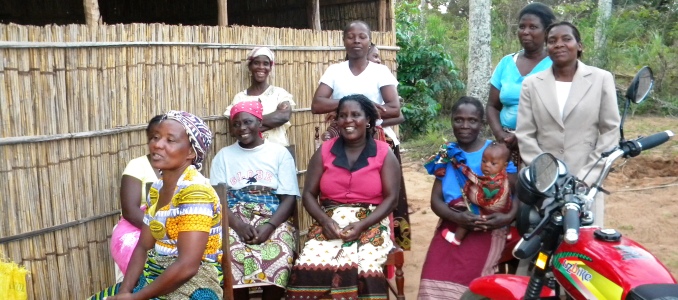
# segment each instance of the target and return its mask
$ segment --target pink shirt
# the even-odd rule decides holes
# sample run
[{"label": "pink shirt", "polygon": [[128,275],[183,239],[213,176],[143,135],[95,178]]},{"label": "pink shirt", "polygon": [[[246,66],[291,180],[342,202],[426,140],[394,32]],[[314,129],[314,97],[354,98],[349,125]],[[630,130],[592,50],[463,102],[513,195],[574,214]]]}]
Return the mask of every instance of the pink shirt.
[{"label": "pink shirt", "polygon": [[327,141],[322,144],[321,149],[323,168],[323,173],[320,180],[320,199],[330,199],[342,203],[362,203],[379,205],[383,200],[381,174],[381,170],[387,154],[390,149],[387,143],[379,141],[369,138],[367,143],[364,149],[350,170],[348,167],[348,163],[343,144],[343,139],[339,137]]}]

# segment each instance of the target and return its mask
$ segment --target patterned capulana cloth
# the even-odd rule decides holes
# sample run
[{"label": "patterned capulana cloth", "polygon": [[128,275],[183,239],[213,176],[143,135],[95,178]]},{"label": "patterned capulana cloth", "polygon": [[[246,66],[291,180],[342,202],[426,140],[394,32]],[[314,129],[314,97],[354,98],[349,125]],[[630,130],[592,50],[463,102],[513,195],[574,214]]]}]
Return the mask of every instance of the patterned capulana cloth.
[{"label": "patterned capulana cloth", "polygon": [[[342,239],[328,240],[322,232],[322,226],[316,222],[309,228],[308,240],[294,266],[287,290],[287,300],[306,299],[387,299],[388,289],[383,271],[383,266],[393,245],[390,235],[390,220],[386,218],[363,231],[357,240],[345,243]],[[341,228],[364,219],[372,213],[377,206],[357,203],[353,204],[343,204],[330,200],[323,200],[321,205],[327,214]]]},{"label": "patterned capulana cloth", "polygon": [[429,174],[439,177],[444,177],[446,172],[446,167],[449,162],[453,165],[457,178],[464,178],[463,182],[459,181],[462,188],[462,196],[468,208],[475,214],[490,214],[494,212],[507,212],[511,209],[510,189],[506,171],[505,169],[498,174],[489,174],[481,175],[477,174],[465,164],[467,159],[463,152],[457,143],[450,142],[440,146],[438,152],[427,161],[424,166],[427,170]]},{"label": "patterned capulana cloth", "polygon": [[[207,263],[203,262],[199,268],[198,273],[177,289],[169,294],[152,299],[165,299],[172,300],[176,299],[203,300],[218,300],[222,299],[222,291],[223,273],[220,264],[216,262]],[[135,293],[152,283],[170,265],[175,261],[175,258],[171,257],[157,255],[154,251],[149,251],[148,258],[137,284],[132,292]],[[118,294],[121,283],[110,287],[91,297],[90,300],[98,300]]]},{"label": "patterned capulana cloth", "polygon": [[[144,216],[144,223],[148,226],[155,241],[154,248],[150,251],[141,276],[133,292],[137,292],[157,278],[167,267],[177,260],[179,256],[178,241],[180,232],[195,231],[208,233],[208,238],[197,275],[179,287],[173,292],[156,299],[222,299],[220,283],[223,279],[219,265],[222,257],[221,222],[221,207],[219,198],[207,179],[192,165],[186,168],[177,182],[171,201],[162,207],[158,207],[159,193],[165,183],[162,179],[155,182],[150,189],[146,204],[148,208]],[[90,299],[98,299],[118,293],[121,284],[117,284],[95,295]],[[212,297],[215,292],[217,297]]]},{"label": "patterned capulana cloth", "polygon": [[228,199],[228,204],[229,208],[233,208],[239,203],[253,203],[257,204],[259,203],[263,204],[274,214],[280,204],[280,200],[276,194],[275,191],[268,187],[259,185],[252,185],[236,190],[229,190]]},{"label": "patterned capulana cloth", "polygon": [[[295,229],[288,220],[279,225],[267,240],[260,244],[248,244],[243,242],[235,230],[229,227],[229,240],[232,259],[232,272],[235,284],[247,284],[260,282],[273,284],[282,288],[286,287],[291,271],[296,245]],[[229,206],[234,215],[242,221],[256,228],[268,222],[275,211],[270,209],[266,203],[275,197],[277,202],[277,197],[271,188],[259,186],[251,186],[237,191],[229,191]]]},{"label": "patterned capulana cloth", "polygon": [[182,124],[185,129],[192,147],[197,156],[193,159],[192,164],[196,167],[199,172],[202,168],[202,163],[212,142],[212,133],[206,123],[198,117],[188,112],[171,110],[166,113],[161,120],[171,119],[177,121]]},{"label": "patterned capulana cloth", "polygon": [[220,262],[222,253],[221,244],[221,216],[222,210],[219,198],[207,179],[192,166],[188,166],[178,181],[171,202],[162,207],[158,207],[159,193],[164,184],[163,180],[156,181],[151,187],[147,201],[147,210],[143,220],[145,224],[149,226],[152,236],[156,239],[155,250],[159,255],[178,257],[179,253],[177,246],[180,232],[189,231],[208,232],[209,238],[203,256],[203,261],[214,262]]}]

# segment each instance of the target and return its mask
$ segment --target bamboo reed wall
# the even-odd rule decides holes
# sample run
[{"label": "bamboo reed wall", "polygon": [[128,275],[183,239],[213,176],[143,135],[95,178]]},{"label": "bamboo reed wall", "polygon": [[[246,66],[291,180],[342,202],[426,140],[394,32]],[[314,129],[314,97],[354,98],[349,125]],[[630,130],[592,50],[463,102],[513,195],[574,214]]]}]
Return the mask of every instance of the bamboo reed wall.
[{"label": "bamboo reed wall", "polygon": [[[111,230],[118,220],[119,201],[118,192],[121,174],[128,160],[147,153],[144,128],[151,117],[171,109],[185,110],[205,118],[215,134],[215,139],[203,173],[208,175],[211,158],[221,148],[230,144],[225,120],[221,115],[234,95],[248,86],[249,78],[244,62],[249,45],[272,45],[276,50],[276,63],[269,82],[284,88],[294,95],[297,105],[291,119],[293,125],[288,132],[291,144],[296,144],[297,169],[304,170],[314,149],[314,128],[319,125],[324,132],[323,116],[312,115],[308,109],[318,80],[328,65],[344,60],[341,32],[242,27],[169,26],[154,23],[90,27],[77,25],[38,27],[34,26],[0,25],[0,41],[35,42],[167,42],[222,43],[223,47],[179,45],[175,46],[119,46],[111,47],[76,45],[40,48],[9,48],[0,42],[0,193],[0,239],[57,226],[67,227],[24,239],[0,243],[0,255],[25,266],[32,274],[27,278],[30,299],[80,299],[113,283],[113,263],[108,250]],[[375,33],[372,40],[378,45],[395,46],[393,33]],[[395,50],[381,50],[384,62],[393,70],[395,66]],[[311,221],[302,213],[302,228]],[[303,186],[303,173],[299,178]]]}]

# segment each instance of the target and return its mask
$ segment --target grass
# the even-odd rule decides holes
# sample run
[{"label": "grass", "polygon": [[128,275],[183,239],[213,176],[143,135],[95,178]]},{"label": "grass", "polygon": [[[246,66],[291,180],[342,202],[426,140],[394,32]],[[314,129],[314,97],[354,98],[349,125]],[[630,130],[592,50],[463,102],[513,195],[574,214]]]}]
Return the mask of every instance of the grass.
[{"label": "grass", "polygon": [[435,154],[441,145],[449,141],[454,140],[450,121],[448,117],[439,117],[433,121],[432,128],[435,128],[424,135],[404,140],[400,149],[404,149],[408,152],[407,156],[412,159],[417,160],[425,159],[434,154]]},{"label": "grass", "polygon": [[[640,136],[648,136],[655,133],[668,130],[678,133],[678,117],[646,116],[627,116],[624,126],[624,134],[626,139],[634,139]],[[643,153],[643,155],[660,155],[670,157],[678,156],[678,138],[674,137],[664,144]]]}]

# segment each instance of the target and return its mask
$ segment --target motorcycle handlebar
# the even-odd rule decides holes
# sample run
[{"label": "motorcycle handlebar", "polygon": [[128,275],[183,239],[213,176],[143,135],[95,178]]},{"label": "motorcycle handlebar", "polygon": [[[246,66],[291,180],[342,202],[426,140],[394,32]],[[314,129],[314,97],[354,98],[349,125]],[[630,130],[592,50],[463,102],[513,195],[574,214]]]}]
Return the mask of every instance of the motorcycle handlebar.
[{"label": "motorcycle handlebar", "polygon": [[523,237],[515,247],[513,251],[513,256],[519,259],[527,259],[531,257],[538,252],[541,247],[542,238],[540,234],[532,236],[529,240],[525,240]]},{"label": "motorcycle handlebar", "polygon": [[667,141],[674,135],[672,131],[666,129],[666,131],[654,134],[650,136],[637,139],[638,140],[633,140],[622,143],[621,147],[624,152],[625,156],[634,157],[640,154],[643,150],[647,150],[653,148],[662,144]]},{"label": "motorcycle handlebar", "polygon": [[577,242],[579,237],[580,217],[580,205],[573,203],[569,202],[564,205],[563,210],[563,219],[564,237],[564,241],[569,244],[573,244]]}]

